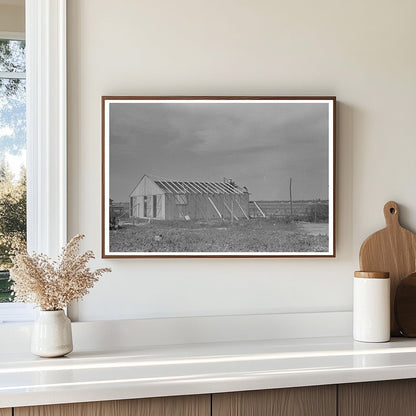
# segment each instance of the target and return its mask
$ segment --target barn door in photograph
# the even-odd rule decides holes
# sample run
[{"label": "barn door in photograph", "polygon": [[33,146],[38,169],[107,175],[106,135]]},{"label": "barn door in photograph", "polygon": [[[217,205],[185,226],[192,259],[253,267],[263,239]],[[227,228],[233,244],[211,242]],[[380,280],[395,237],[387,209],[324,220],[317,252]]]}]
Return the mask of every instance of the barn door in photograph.
[{"label": "barn door in photograph", "polygon": [[144,196],[143,199],[143,217],[146,218],[148,217],[148,203],[147,196]]},{"label": "barn door in photograph", "polygon": [[153,214],[153,218],[156,218],[157,216],[157,195],[153,195],[153,208],[152,212]]}]

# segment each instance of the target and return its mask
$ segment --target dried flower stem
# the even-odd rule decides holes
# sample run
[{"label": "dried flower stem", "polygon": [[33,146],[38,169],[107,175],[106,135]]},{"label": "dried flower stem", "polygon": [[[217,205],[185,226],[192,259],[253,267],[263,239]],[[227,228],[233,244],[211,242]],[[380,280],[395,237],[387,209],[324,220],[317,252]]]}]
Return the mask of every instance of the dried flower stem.
[{"label": "dried flower stem", "polygon": [[29,255],[26,250],[18,252],[13,259],[13,266],[10,271],[10,279],[14,282],[12,288],[15,294],[14,302],[27,302],[36,304],[41,310],[59,310],[69,305],[72,301],[80,299],[86,295],[103,273],[110,272],[111,268],[101,268],[94,271],[90,270],[87,265],[88,261],[94,258],[93,251],[88,251],[82,254],[78,254],[80,241],[85,235],[76,235],[63,249],[58,261],[54,261],[44,254],[35,254]]}]

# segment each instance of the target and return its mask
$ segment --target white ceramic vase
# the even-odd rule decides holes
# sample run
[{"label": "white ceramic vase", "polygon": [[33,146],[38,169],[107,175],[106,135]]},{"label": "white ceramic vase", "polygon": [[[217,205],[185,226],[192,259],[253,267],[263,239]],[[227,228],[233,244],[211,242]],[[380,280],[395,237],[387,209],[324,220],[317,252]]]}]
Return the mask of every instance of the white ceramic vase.
[{"label": "white ceramic vase", "polygon": [[71,322],[62,309],[57,311],[40,311],[38,319],[35,322],[33,328],[31,344],[31,352],[37,356],[50,358],[63,356],[69,353],[73,350],[72,335]]}]

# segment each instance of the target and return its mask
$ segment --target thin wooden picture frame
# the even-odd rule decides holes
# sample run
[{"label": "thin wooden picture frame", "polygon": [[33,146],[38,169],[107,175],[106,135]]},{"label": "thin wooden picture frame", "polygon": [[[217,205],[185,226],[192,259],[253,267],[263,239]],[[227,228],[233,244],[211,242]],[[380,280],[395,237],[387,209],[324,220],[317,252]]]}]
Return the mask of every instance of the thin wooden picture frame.
[{"label": "thin wooden picture frame", "polygon": [[102,258],[154,258],[197,257],[202,258],[335,257],[336,101],[335,96],[103,96],[101,100],[102,112]]}]

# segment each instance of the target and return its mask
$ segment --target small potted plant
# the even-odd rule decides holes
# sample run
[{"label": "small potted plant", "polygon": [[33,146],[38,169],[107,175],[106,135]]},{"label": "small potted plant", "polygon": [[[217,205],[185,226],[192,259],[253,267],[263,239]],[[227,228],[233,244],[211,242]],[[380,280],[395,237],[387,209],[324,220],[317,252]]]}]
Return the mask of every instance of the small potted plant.
[{"label": "small potted plant", "polygon": [[10,271],[10,277],[13,282],[14,302],[25,302],[32,303],[40,309],[38,318],[34,324],[32,335],[31,350],[33,354],[43,357],[56,357],[65,355],[73,351],[71,323],[65,314],[63,309],[69,305],[72,301],[80,299],[87,294],[94,284],[104,272],[111,272],[110,268],[103,268],[92,271],[87,265],[88,261],[94,257],[93,251],[88,251],[79,255],[79,244],[85,235],[76,235],[63,249],[57,261],[54,261],[44,254],[35,254],[29,255],[26,250],[17,252],[12,260],[13,266]]}]

